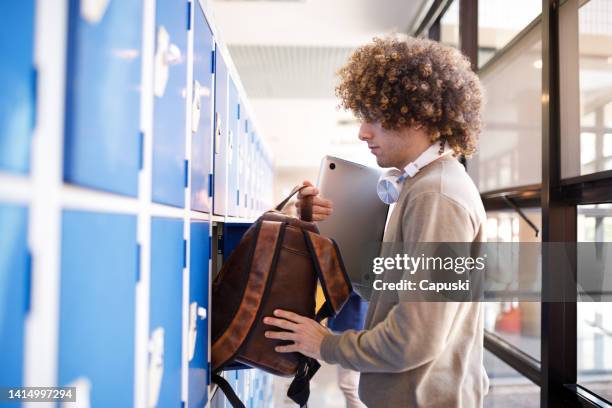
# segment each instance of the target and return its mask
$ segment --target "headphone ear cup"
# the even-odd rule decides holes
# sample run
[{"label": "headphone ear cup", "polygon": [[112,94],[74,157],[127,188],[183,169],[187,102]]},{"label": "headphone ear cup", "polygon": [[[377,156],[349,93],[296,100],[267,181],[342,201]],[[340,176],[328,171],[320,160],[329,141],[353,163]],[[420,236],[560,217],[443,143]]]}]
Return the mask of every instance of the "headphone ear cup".
[{"label": "headphone ear cup", "polygon": [[389,171],[385,174],[381,176],[377,184],[377,193],[380,199],[386,204],[390,205],[396,202],[399,198],[400,190],[398,182],[398,178],[402,173],[395,169]]}]

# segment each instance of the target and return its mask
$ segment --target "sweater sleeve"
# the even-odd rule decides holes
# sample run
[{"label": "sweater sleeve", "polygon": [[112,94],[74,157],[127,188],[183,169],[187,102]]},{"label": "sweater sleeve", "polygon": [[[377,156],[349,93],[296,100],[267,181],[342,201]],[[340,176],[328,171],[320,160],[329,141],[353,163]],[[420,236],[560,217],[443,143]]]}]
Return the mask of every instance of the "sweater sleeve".
[{"label": "sweater sleeve", "polygon": [[[369,330],[355,331],[348,331],[338,335],[329,335],[324,338],[321,349],[322,358],[327,362],[362,372],[401,372],[413,369],[434,360],[445,348],[449,336],[460,312],[460,302],[419,302],[401,301],[392,307],[386,318]],[[402,216],[403,230],[402,238],[405,245],[420,242],[471,242],[475,233],[473,224],[467,211],[461,206],[439,193],[422,193],[407,203]]]}]

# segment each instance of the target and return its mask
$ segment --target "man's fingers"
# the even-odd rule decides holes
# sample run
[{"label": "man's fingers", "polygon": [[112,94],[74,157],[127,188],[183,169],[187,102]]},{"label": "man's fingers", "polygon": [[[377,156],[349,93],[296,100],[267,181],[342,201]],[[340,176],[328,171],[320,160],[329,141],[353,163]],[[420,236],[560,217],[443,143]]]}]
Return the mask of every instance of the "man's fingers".
[{"label": "man's fingers", "polygon": [[275,316],[283,318],[296,323],[302,323],[308,320],[308,319],[304,317],[293,312],[280,309],[277,309],[273,311]]},{"label": "man's fingers", "polygon": [[[317,196],[318,197],[314,197],[312,203],[313,207],[317,206],[320,207],[329,208],[333,208],[332,202],[331,201]],[[295,204],[299,207],[301,206],[301,202],[299,201]]]},{"label": "man's fingers", "polygon": [[291,332],[281,331],[266,331],[265,334],[266,337],[271,339],[288,340],[295,341],[297,337],[296,333]]},{"label": "man's fingers", "polygon": [[304,180],[302,183],[302,185],[311,186],[313,186],[312,182],[311,182],[308,180]]},{"label": "man's fingers", "polygon": [[319,192],[318,188],[317,188],[313,186],[309,186],[301,190],[298,194],[298,199],[301,199],[307,196],[315,196],[320,193]]},{"label": "man's fingers", "polygon": [[314,205],[312,210],[313,214],[330,215],[332,214],[333,210],[331,207],[326,207],[318,205]]},{"label": "man's fingers", "polygon": [[263,322],[268,325],[278,327],[286,330],[293,331],[297,328],[296,324],[288,320],[284,319],[269,317],[265,317],[267,318],[264,318]]},{"label": "man's fingers", "polygon": [[284,353],[299,352],[299,349],[297,345],[295,344],[289,344],[291,345],[280,346],[276,346],[275,349],[276,352]]}]

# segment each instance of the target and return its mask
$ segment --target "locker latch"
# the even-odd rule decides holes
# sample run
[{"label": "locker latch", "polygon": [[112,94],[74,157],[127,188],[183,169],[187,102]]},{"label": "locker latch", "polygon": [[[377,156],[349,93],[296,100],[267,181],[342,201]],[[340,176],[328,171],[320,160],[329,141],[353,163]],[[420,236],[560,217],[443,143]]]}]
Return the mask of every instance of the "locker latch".
[{"label": "locker latch", "polygon": [[149,355],[148,378],[148,386],[147,407],[152,408],[156,407],[158,403],[164,368],[164,339],[165,333],[163,327],[158,327],[152,332],[149,344]]},{"label": "locker latch", "polygon": [[215,154],[219,154],[220,153],[220,149],[221,129],[221,118],[219,113],[216,113],[215,122],[215,128],[216,126],[214,138],[215,137],[214,143],[215,141]]},{"label": "locker latch", "polygon": [[197,324],[198,318],[201,320],[205,320],[207,317],[207,309],[203,307],[199,306],[197,302],[191,302],[189,310],[189,350],[188,348],[189,356],[189,361],[191,361],[195,354],[195,350],[197,335]]},{"label": "locker latch", "polygon": [[86,21],[91,24],[95,24],[99,23],[102,19],[108,7],[110,0],[80,0],[80,13],[82,18]]},{"label": "locker latch", "polygon": [[230,129],[228,132],[228,164],[231,166],[233,162],[233,154],[234,142],[234,138],[233,131]]},{"label": "locker latch", "polygon": [[201,100],[203,97],[207,98],[212,94],[209,88],[200,84],[196,79],[194,82],[193,91],[192,116],[192,132],[195,133],[198,131],[201,113]]},{"label": "locker latch", "polygon": [[168,79],[169,71],[169,66],[179,64],[182,59],[181,51],[177,45],[171,43],[169,34],[164,26],[160,26],[157,35],[157,48],[155,56],[155,73],[154,90],[155,96],[160,97],[164,95]]}]

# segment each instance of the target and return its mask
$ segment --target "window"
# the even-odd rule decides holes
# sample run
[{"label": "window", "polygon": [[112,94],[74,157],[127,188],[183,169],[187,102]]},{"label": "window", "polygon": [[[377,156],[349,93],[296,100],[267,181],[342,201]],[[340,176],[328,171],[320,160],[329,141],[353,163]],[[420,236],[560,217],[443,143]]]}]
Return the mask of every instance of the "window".
[{"label": "window", "polygon": [[525,0],[516,0],[511,2],[503,0],[485,0],[478,3],[478,32],[479,52],[478,63],[479,67],[484,65],[498,50],[502,48],[508,43],[521,31],[541,13],[541,1]]},{"label": "window", "polygon": [[[526,302],[515,299],[509,299],[503,302],[485,302],[485,329],[495,334],[514,346],[538,360],[540,359],[540,302]],[[535,232],[515,211],[487,211],[487,242],[538,242]],[[520,287],[516,289],[540,291],[541,285],[541,261],[539,255],[531,252],[525,245],[517,246],[512,248],[518,250],[512,260],[513,265],[509,266],[516,269],[513,277],[518,277]],[[525,214],[539,229],[541,224],[541,214],[540,209],[524,209]]]},{"label": "window", "polygon": [[451,4],[440,20],[440,42],[444,44],[459,48],[459,0],[453,0]]},{"label": "window", "polygon": [[562,149],[562,177],[566,178],[604,171],[612,169],[612,2],[605,0],[592,0],[584,3],[578,0],[568,0],[560,10],[560,27],[561,57]]},{"label": "window", "polygon": [[[607,399],[612,401],[612,302],[581,301],[577,306],[577,350],[578,382],[593,392]],[[596,288],[605,293],[612,284],[612,259],[608,259],[610,254],[607,246],[593,246],[579,246],[578,256],[579,287],[579,293],[584,300],[585,291],[583,287]],[[612,204],[578,205],[577,233],[579,242],[607,242],[612,243]]]},{"label": "window", "polygon": [[484,363],[490,382],[490,387],[489,392],[485,398],[484,407],[491,408],[505,408],[509,407],[536,408],[540,406],[540,388],[504,362],[488,351],[485,351],[484,358]]},{"label": "window", "polygon": [[486,91],[487,101],[484,112],[484,128],[480,137],[479,152],[468,163],[468,170],[481,192],[485,192],[499,189],[541,183],[541,124],[542,120],[541,97],[541,25],[537,25],[518,42],[515,46],[496,61],[479,73]]}]

